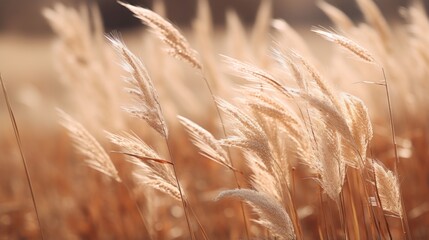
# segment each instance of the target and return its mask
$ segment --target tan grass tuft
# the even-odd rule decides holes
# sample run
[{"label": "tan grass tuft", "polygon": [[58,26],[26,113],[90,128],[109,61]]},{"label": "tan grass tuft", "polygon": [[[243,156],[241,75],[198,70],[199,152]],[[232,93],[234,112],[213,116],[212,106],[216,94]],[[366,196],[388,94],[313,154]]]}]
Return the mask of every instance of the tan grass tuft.
[{"label": "tan grass tuft", "polygon": [[255,58],[263,65],[267,65],[267,54],[268,44],[269,28],[271,23],[272,13],[272,0],[261,0],[256,17],[255,24],[252,30],[250,40],[253,52],[255,53]]},{"label": "tan grass tuft", "polygon": [[377,32],[385,45],[387,45],[391,38],[391,32],[388,24],[386,20],[373,0],[356,0],[357,3],[365,18],[368,23],[374,27]]},{"label": "tan grass tuft", "polygon": [[324,79],[313,65],[309,62],[302,56],[296,52],[292,52],[292,57],[298,60],[306,70],[318,87],[319,89],[323,94],[325,96],[330,100],[337,110],[341,111],[342,108],[336,95],[334,91]]},{"label": "tan grass tuft", "polygon": [[119,182],[121,182],[121,178],[119,177],[118,172],[110,158],[106,152],[98,142],[82,125],[60,109],[58,109],[58,113],[61,118],[61,124],[68,130],[69,134],[72,139],[74,143],[75,148],[86,158],[85,162],[89,165],[88,166],[110,177]]},{"label": "tan grass tuft", "polygon": [[317,141],[320,143],[320,161],[321,159],[320,183],[326,194],[339,205],[339,199],[344,183],[346,171],[346,166],[343,160],[342,156],[341,139],[339,135],[332,129],[327,128],[323,130],[319,136],[321,141]]},{"label": "tan grass tuft", "polygon": [[252,152],[259,156],[270,171],[273,167],[273,157],[271,153],[269,141],[268,137],[265,132],[258,123],[242,110],[226,101],[221,99],[217,99],[218,107],[227,114],[231,119],[233,126],[235,126],[234,131],[235,135],[219,141],[220,143],[227,146],[232,146],[244,149]]},{"label": "tan grass tuft", "polygon": [[133,87],[126,90],[132,95],[133,95],[136,102],[134,106],[123,108],[129,113],[136,117],[144,120],[161,135],[165,137],[168,135],[168,129],[162,113],[158,95],[148,74],[143,64],[125,45],[118,37],[108,37],[108,38],[112,45],[121,57],[123,63],[123,67],[131,76],[127,78],[127,82]]},{"label": "tan grass tuft", "polygon": [[318,1],[317,4],[320,9],[324,12],[337,27],[339,29],[344,30],[342,31],[347,31],[353,28],[355,26],[354,25],[351,19],[343,12],[337,8],[330,4],[324,1]]},{"label": "tan grass tuft", "polygon": [[190,134],[192,141],[195,146],[199,148],[201,154],[206,157],[215,162],[230,169],[234,170],[227,155],[227,153],[222,147],[217,139],[209,132],[200,126],[188,119],[178,115],[179,120],[186,129],[189,134]]},{"label": "tan grass tuft", "polygon": [[[349,94],[342,94],[347,111],[346,110],[348,116],[349,124],[353,138],[355,141],[355,145],[360,156],[351,156],[345,159],[350,163],[350,166],[361,168],[363,167],[360,160],[355,157],[362,158],[364,161],[366,158],[366,153],[371,140],[373,136],[373,131],[370,117],[369,116],[368,110],[363,101]],[[350,155],[355,155],[354,153]]]},{"label": "tan grass tuft", "polygon": [[313,29],[312,31],[320,35],[326,39],[335,43],[347,50],[351,52],[358,57],[363,60],[369,63],[376,63],[375,59],[374,58],[369,52],[369,51],[362,47],[358,44],[351,40],[343,36],[334,33],[329,31],[326,31],[322,29]]},{"label": "tan grass tuft", "polygon": [[295,89],[287,88],[280,83],[270,74],[254,66],[226,56],[224,56],[224,60],[231,70],[233,70],[237,75],[246,79],[249,81],[260,84],[264,83],[269,85],[276,89],[287,97],[292,99],[297,93]]},{"label": "tan grass tuft", "polygon": [[328,101],[320,97],[313,96],[308,94],[302,94],[301,97],[309,103],[314,109],[318,110],[325,124],[333,129],[336,129],[342,136],[346,140],[351,144],[355,143],[346,119],[335,107],[335,106]]},{"label": "tan grass tuft", "polygon": [[[121,153],[127,156],[127,160],[136,166],[133,175],[136,179],[139,182],[144,186],[149,186],[167,194],[179,201],[181,201],[181,197],[175,178],[173,171],[171,169],[170,164],[163,164],[158,161],[151,161],[151,159],[162,159],[159,155],[141,139],[135,135],[125,133],[121,135],[109,133],[106,134],[112,143],[121,147]],[[148,159],[148,161],[142,161],[142,159]]]},{"label": "tan grass tuft", "polygon": [[400,186],[397,178],[393,172],[387,169],[380,162],[374,161],[373,165],[375,173],[376,179],[376,185],[380,199],[383,210],[388,212],[398,217],[403,218],[403,210],[401,202],[400,190]]},{"label": "tan grass tuft", "polygon": [[198,69],[202,69],[202,65],[197,58],[197,53],[192,49],[184,36],[170,23],[156,13],[148,9],[143,8],[120,2],[118,2],[122,5],[127,8],[134,13],[136,17],[140,19],[143,23],[149,26],[168,47],[167,52],[173,56],[185,61],[189,63],[194,67]]},{"label": "tan grass tuft", "polygon": [[266,195],[253,190],[247,189],[236,189],[234,190],[229,190],[221,192],[215,200],[219,200],[225,198],[239,198],[247,202],[259,216],[259,218],[256,222],[267,228],[280,239],[294,239],[296,238],[294,229],[290,217],[277,201]]}]

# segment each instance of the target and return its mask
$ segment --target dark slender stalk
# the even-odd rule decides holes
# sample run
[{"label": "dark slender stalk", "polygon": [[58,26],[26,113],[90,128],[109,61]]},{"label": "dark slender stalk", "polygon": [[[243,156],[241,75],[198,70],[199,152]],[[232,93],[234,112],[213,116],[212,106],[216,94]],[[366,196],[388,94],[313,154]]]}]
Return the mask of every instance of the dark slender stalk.
[{"label": "dark slender stalk", "polygon": [[[382,238],[381,237],[381,231],[379,227],[379,224],[376,217],[373,207],[368,204],[370,197],[367,187],[367,185],[365,181],[365,177],[361,170],[359,173],[360,179],[358,178],[361,182],[360,184],[362,185],[365,193],[365,206],[370,210],[368,210],[371,214],[372,219],[376,228],[378,235],[378,239]],[[373,231],[373,226],[371,223],[371,228]]]},{"label": "dark slender stalk", "polygon": [[[355,200],[353,194],[353,193],[351,190],[351,182],[348,174],[346,174],[347,189],[348,189],[350,200],[351,207],[352,211],[353,219],[354,239],[360,239],[360,230],[357,218],[357,214]],[[352,173],[351,171],[350,173]]]},{"label": "dark slender stalk", "polygon": [[183,208],[187,223],[189,232],[192,240],[193,238],[194,240],[193,233],[190,221],[187,210],[187,203],[184,197],[184,196],[183,192],[179,183],[178,176],[177,174],[175,161],[173,157],[172,156],[171,150],[167,135],[164,129],[164,136],[165,141],[168,151],[171,162],[173,162],[172,166],[173,168],[174,173],[176,182],[180,195]]},{"label": "dark slender stalk", "polygon": [[329,198],[328,197],[326,202],[327,208],[331,211],[328,211],[328,215],[330,228],[331,233],[333,238],[331,239],[336,239],[338,238],[336,232],[336,228],[334,220],[333,213],[331,206],[333,201]]},{"label": "dark slender stalk", "polygon": [[152,236],[150,231],[149,230],[148,225],[145,219],[141,209],[136,199],[137,199],[132,191],[124,181],[123,184],[125,187],[131,199],[134,203],[136,208],[137,209],[140,216],[140,218],[147,232],[149,239],[152,240]]},{"label": "dark slender stalk", "polygon": [[[293,221],[292,223],[297,234],[297,239],[304,239],[303,236],[303,234],[299,224],[299,220],[298,215],[296,211],[296,205],[293,198],[291,194],[291,191],[286,182],[285,185],[286,186],[281,186],[282,189],[286,189],[288,191],[281,191],[284,199],[287,201],[286,205],[289,206],[289,212]],[[284,193],[286,192],[287,194]]]},{"label": "dark slender stalk", "polygon": [[26,160],[23,152],[21,140],[18,128],[16,121],[7,93],[1,74],[0,75],[0,80],[5,100],[7,105],[8,111],[13,128],[15,136],[24,168],[25,170],[26,177],[31,194],[33,206],[35,211],[39,227],[39,231],[42,239],[45,239],[39,214],[36,202],[34,190],[33,188],[31,179]]},{"label": "dark slender stalk", "polygon": [[[388,105],[390,124],[392,138],[392,142],[394,147],[395,159],[395,163],[394,170],[397,177],[399,180],[399,163],[400,165],[399,158],[397,148],[396,136],[395,127],[393,119],[393,109],[391,101],[389,86],[389,84],[387,80],[384,68],[385,67],[381,67],[382,72],[384,80],[384,83]],[[404,236],[409,239],[411,239],[409,225],[406,213],[403,199],[402,194],[400,189],[401,204],[402,208],[402,213],[401,222],[404,233]]]},{"label": "dark slender stalk", "polygon": [[345,203],[343,191],[341,191],[340,196],[340,209],[341,211],[340,215],[341,219],[341,224],[343,228],[344,234],[346,239],[351,239],[349,238],[348,227],[346,214]]},{"label": "dark slender stalk", "polygon": [[205,240],[208,240],[209,238],[206,232],[198,218],[195,212],[191,206],[191,205],[188,204],[188,206],[194,216],[195,220],[196,220],[199,227],[202,233]]},{"label": "dark slender stalk", "polygon": [[331,239],[330,235],[328,231],[328,226],[326,218],[326,215],[323,202],[322,188],[319,185],[318,187],[319,191],[318,190],[319,194],[319,197],[321,210],[322,212],[323,222],[325,226],[324,228],[325,230],[325,234],[327,238],[327,239]]},{"label": "dark slender stalk", "polygon": [[[216,111],[221,124],[224,137],[228,136],[227,135],[227,134],[224,121],[222,116],[218,105],[216,102],[215,96],[212,89],[210,84],[205,76],[205,71],[203,67],[200,69],[204,81],[208,89],[214,105],[215,105]],[[240,202],[242,213],[247,240],[250,240],[250,235],[249,230],[247,224],[247,219],[244,208],[244,204],[241,200]],[[228,146],[227,151],[228,157],[230,160],[231,167],[235,168],[234,167],[233,161],[231,155],[229,147]],[[241,189],[241,187],[239,183],[237,173],[233,170],[234,177],[238,188]]]}]

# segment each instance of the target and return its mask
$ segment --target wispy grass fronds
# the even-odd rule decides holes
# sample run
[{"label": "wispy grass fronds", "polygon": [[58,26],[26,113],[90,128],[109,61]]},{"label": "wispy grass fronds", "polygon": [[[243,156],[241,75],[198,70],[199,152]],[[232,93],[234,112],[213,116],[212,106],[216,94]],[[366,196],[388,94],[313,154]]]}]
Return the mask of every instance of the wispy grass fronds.
[{"label": "wispy grass fronds", "polygon": [[61,119],[61,124],[68,130],[69,134],[72,139],[74,143],[75,148],[86,158],[85,162],[92,168],[110,177],[119,182],[121,182],[121,178],[119,177],[118,172],[110,158],[106,152],[98,142],[80,123],[75,120],[70,116],[63,111],[58,108],[58,113]]},{"label": "wispy grass fronds", "polygon": [[321,29],[313,29],[312,31],[318,34],[326,39],[335,43],[354,54],[356,56],[365,61],[369,63],[376,63],[374,57],[369,53],[370,52],[355,42],[345,37],[335,33]]},{"label": "wispy grass fronds", "polygon": [[349,127],[347,121],[342,113],[337,110],[333,104],[321,97],[307,94],[301,94],[302,99],[306,100],[314,109],[318,110],[325,124],[331,128],[337,130],[342,136],[346,140],[353,145],[354,141]]},{"label": "wispy grass fronds", "polygon": [[119,146],[124,150],[125,150],[123,153],[129,156],[134,156],[145,157],[155,159],[159,159],[161,158],[156,151],[155,151],[149,146],[140,138],[137,135],[128,133],[124,133],[121,135],[111,133],[107,132],[107,138],[114,144]]},{"label": "wispy grass fronds", "polygon": [[229,9],[226,13],[226,24],[228,41],[226,41],[228,44],[228,48],[230,55],[242,60],[248,60],[252,58],[250,52],[251,54],[251,49],[247,40],[248,39],[245,28],[239,18],[237,14],[233,9]]},{"label": "wispy grass fronds", "polygon": [[311,78],[316,84],[318,88],[324,96],[330,100],[337,110],[341,111],[342,107],[340,104],[338,99],[334,91],[331,87],[321,75],[317,69],[308,61],[302,56],[299,54],[295,52],[294,51],[291,55],[294,59],[298,60],[298,61],[304,68]]},{"label": "wispy grass fronds", "polygon": [[134,97],[136,102],[133,106],[124,108],[129,113],[136,117],[144,120],[161,135],[165,137],[168,135],[168,129],[162,113],[157,92],[143,64],[138,57],[135,56],[118,37],[107,37],[122,59],[123,67],[131,76],[125,79],[132,87],[126,90]]},{"label": "wispy grass fronds", "polygon": [[303,127],[301,121],[292,110],[287,107],[286,103],[282,103],[277,99],[273,97],[268,93],[266,93],[259,91],[254,91],[252,92],[247,92],[243,100],[253,109],[259,112],[267,117],[275,119],[280,123],[284,125],[287,130],[296,137],[297,137],[303,133],[301,131]]},{"label": "wispy grass fronds", "polygon": [[270,74],[259,68],[254,66],[226,56],[224,56],[224,60],[231,70],[240,77],[247,79],[249,81],[254,82],[259,84],[264,83],[268,84],[282,93],[287,97],[292,98],[297,95],[297,91],[291,88],[287,88],[279,82]]},{"label": "wispy grass fronds", "polygon": [[[277,124],[278,128],[284,128],[283,132],[279,129],[274,130],[275,134],[287,135],[283,137],[283,144],[287,144],[291,145],[287,149],[283,149],[283,155],[293,153],[300,158],[305,158],[308,154],[308,141],[307,136],[303,122],[296,115],[292,109],[289,109],[285,103],[273,97],[268,93],[255,90],[254,92],[246,91],[242,101],[254,112],[263,115],[265,118],[274,120]],[[273,126],[267,126],[266,132],[268,130]]]},{"label": "wispy grass fronds", "polygon": [[215,200],[219,200],[225,198],[238,198],[248,203],[258,215],[259,219],[256,222],[267,228],[280,239],[296,239],[295,232],[290,217],[277,201],[266,195],[253,190],[247,189],[237,189],[233,190],[229,190],[221,192]]},{"label": "wispy grass fronds", "polygon": [[254,27],[253,27],[250,40],[253,51],[255,54],[255,58],[261,65],[266,66],[267,64],[267,56],[266,52],[268,48],[268,43],[267,39],[269,35],[269,28],[271,23],[272,13],[272,0],[261,0],[256,17]]},{"label": "wispy grass fronds", "polygon": [[[247,164],[252,173],[250,177],[250,181],[252,188],[259,192],[266,194],[279,202],[283,202],[282,195],[282,187],[279,181],[279,176],[277,171],[275,172],[269,170],[264,163],[264,161],[257,155],[251,152],[245,152],[244,156]],[[290,180],[286,178],[282,179],[280,180],[286,181]],[[286,171],[289,169],[281,169]]]},{"label": "wispy grass fronds", "polygon": [[187,131],[190,135],[193,143],[199,149],[201,154],[211,160],[217,163],[234,171],[238,171],[232,167],[226,151],[222,147],[217,139],[209,132],[197,124],[186,118],[181,116],[178,116],[180,123],[185,127]]},{"label": "wispy grass fronds", "polygon": [[312,56],[311,52],[304,38],[289,24],[284,20],[282,19],[275,19],[271,21],[271,26],[275,29],[278,34],[276,35],[278,35],[276,39],[278,39],[277,47],[280,46],[287,46],[287,49],[293,49],[298,52],[299,52],[303,55],[308,57]]},{"label": "wispy grass fronds", "polygon": [[395,216],[402,218],[404,214],[403,211],[401,198],[400,193],[400,186],[397,178],[393,172],[389,170],[379,162],[374,161],[373,165],[375,173],[376,179],[376,185],[380,199],[383,210],[392,214]]},{"label": "wispy grass fronds", "polygon": [[155,171],[151,168],[144,164],[139,164],[137,169],[133,173],[133,175],[137,181],[142,186],[148,186],[160,191],[170,196],[174,199],[178,201],[182,201],[182,196],[179,191],[178,187],[175,180],[170,181],[164,176]]},{"label": "wispy grass fronds", "polygon": [[225,139],[220,140],[221,144],[228,146],[232,146],[244,149],[253,152],[261,158],[268,169],[271,170],[273,166],[273,157],[270,150],[269,140],[266,134],[259,124],[247,114],[243,111],[237,107],[226,101],[221,99],[217,99],[218,107],[223,111],[229,116],[232,122],[233,126],[235,126],[234,131],[234,136],[230,136]]},{"label": "wispy grass fronds", "polygon": [[169,195],[175,199],[181,201],[180,193],[178,189],[174,174],[170,166],[172,164],[164,164],[158,161],[153,161],[155,160],[162,159],[159,154],[146,144],[145,142],[135,135],[125,133],[121,135],[109,133],[106,134],[112,143],[121,147],[121,153],[127,156],[127,160],[136,166],[133,175],[139,183],[145,186],[149,186]]},{"label": "wispy grass fronds", "polygon": [[391,38],[391,31],[388,24],[386,20],[373,0],[355,0],[358,5],[366,20],[377,32],[385,45],[386,46],[387,46]]},{"label": "wispy grass fronds", "polygon": [[373,136],[373,130],[371,121],[368,110],[363,101],[356,97],[349,94],[343,93],[341,96],[344,101],[347,111],[348,118],[350,128],[354,141],[356,147],[360,156],[348,157],[344,159],[352,166],[362,168],[359,158],[366,159],[366,154],[371,140]]},{"label": "wispy grass fronds", "polygon": [[332,5],[322,0],[317,2],[318,7],[325,13],[336,26],[339,30],[340,29],[344,31],[348,31],[354,27],[354,25],[352,21],[346,14],[339,9]]},{"label": "wispy grass fronds", "polygon": [[[43,16],[47,19],[49,24],[56,35],[53,47],[55,59],[54,64],[59,74],[59,78],[67,87],[69,96],[74,104],[72,111],[74,115],[79,116],[80,121],[90,128],[98,131],[93,134],[100,133],[102,129],[117,129],[123,127],[124,122],[122,112],[119,107],[122,103],[122,92],[117,79],[120,73],[119,68],[115,66],[114,56],[104,37],[104,31],[99,10],[95,5],[90,6],[82,5],[77,9],[57,3],[51,8],[43,9]],[[108,121],[104,116],[110,116]],[[89,97],[92,101],[88,101]]]},{"label": "wispy grass fronds", "polygon": [[189,63],[194,67],[198,69],[202,69],[202,66],[199,60],[198,60],[196,51],[192,49],[186,39],[171,23],[167,21],[156,13],[148,9],[138,7],[128,4],[122,2],[118,2],[122,5],[127,8],[134,13],[136,17],[140,19],[143,23],[150,27],[158,36],[168,47],[168,53],[177,58],[185,61]]},{"label": "wispy grass fronds", "polygon": [[343,159],[341,144],[342,145],[340,136],[336,131],[329,128],[323,130],[323,132],[319,131],[320,141],[319,141],[321,167],[320,176],[320,183],[323,189],[328,196],[338,204],[339,204],[339,197],[343,187],[345,178],[346,171],[346,167],[345,162]]}]

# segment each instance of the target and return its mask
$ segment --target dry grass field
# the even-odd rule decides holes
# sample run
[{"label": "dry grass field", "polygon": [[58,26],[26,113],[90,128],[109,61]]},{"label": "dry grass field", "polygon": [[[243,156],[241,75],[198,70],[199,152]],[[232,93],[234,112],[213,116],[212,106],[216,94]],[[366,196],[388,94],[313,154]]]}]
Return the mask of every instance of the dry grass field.
[{"label": "dry grass field", "polygon": [[[189,28],[180,29],[167,20],[163,1],[155,1],[152,10],[122,3],[116,4],[143,22],[140,30],[105,33],[97,6],[69,7],[59,4],[45,8],[42,12],[55,37],[35,36],[27,38],[11,34],[0,34],[0,74],[6,88],[0,95],[0,239],[309,239],[429,239],[429,233],[429,49],[429,20],[423,6],[417,1],[400,10],[401,20],[390,21],[372,0],[355,0],[364,18],[358,21],[350,18],[335,6],[321,1],[317,4],[332,22],[315,27],[292,26],[283,20],[272,18],[272,0],[262,0],[253,25],[245,26],[235,12],[227,11],[224,28],[212,25],[209,7],[206,0],[198,0],[196,17]],[[14,132],[9,108],[13,111],[20,137]]]}]

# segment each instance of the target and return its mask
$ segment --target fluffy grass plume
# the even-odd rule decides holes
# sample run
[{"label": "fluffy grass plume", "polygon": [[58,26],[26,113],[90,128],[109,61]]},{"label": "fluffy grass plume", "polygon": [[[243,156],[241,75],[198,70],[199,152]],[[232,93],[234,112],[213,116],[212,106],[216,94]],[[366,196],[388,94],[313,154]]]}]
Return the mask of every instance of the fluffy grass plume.
[{"label": "fluffy grass plume", "polygon": [[[312,33],[279,19],[272,19],[273,0],[261,0],[253,25],[245,24],[234,10],[228,10],[225,28],[213,24],[210,7],[217,6],[217,1],[200,0],[191,26],[183,34],[165,17],[176,15],[165,0],[154,0],[153,11],[123,3],[153,34],[127,31],[124,35],[127,46],[117,34],[105,36],[99,11],[94,7],[73,8],[57,5],[43,12],[54,32],[54,62],[59,75],[49,82],[35,81],[24,89],[19,80],[10,93],[22,125],[23,151],[34,152],[28,160],[43,229],[48,235],[68,239],[184,239],[266,239],[426,239],[429,212],[427,179],[429,99],[428,91],[429,61],[429,21],[422,3],[414,3],[400,12],[405,21],[383,17],[374,0],[357,0],[363,19],[358,19],[325,2],[317,2],[334,24],[335,31],[328,26],[315,28]],[[28,210],[30,198],[17,151],[13,146],[13,132],[2,129],[0,144],[4,161],[0,161],[0,229],[5,238],[37,238],[36,216]],[[70,154],[73,148],[91,166],[110,178],[102,178],[80,171]],[[55,128],[47,108],[59,105],[82,123],[77,122],[65,113],[59,113],[64,128]],[[210,201],[225,188],[218,198],[238,198],[243,201]],[[139,209],[143,222],[147,221],[148,234],[137,221]],[[246,201],[256,213],[247,221]],[[56,86],[59,90],[45,95],[47,86]],[[333,43],[333,48],[323,48],[327,43],[315,34]],[[100,146],[102,137],[109,139],[111,144]],[[123,85],[129,94],[127,99],[122,99]],[[123,105],[133,117],[129,117],[120,109]],[[163,48],[179,60],[168,58]],[[123,183],[111,185],[110,177]],[[136,49],[144,54],[138,56],[129,49]],[[59,100],[51,105],[45,97]],[[57,86],[53,80],[66,80]],[[72,141],[63,138],[68,131]],[[387,99],[380,86],[386,87]],[[120,80],[125,71],[126,83]],[[186,188],[186,196],[182,192],[182,183]]]},{"label": "fluffy grass plume", "polygon": [[63,111],[58,108],[58,113],[61,119],[60,122],[67,130],[74,143],[76,150],[85,157],[85,161],[88,165],[90,167],[110,177],[119,182],[121,182],[121,178],[119,177],[118,172],[110,158],[106,152],[103,148],[98,142],[80,123],[75,120],[70,116]]},{"label": "fluffy grass plume", "polygon": [[121,57],[123,65],[123,67],[131,76],[125,79],[132,87],[127,89],[130,94],[134,97],[136,102],[133,106],[123,108],[128,112],[134,116],[144,120],[162,136],[167,137],[168,133],[168,129],[162,113],[158,95],[148,74],[143,64],[125,45],[118,37],[108,37],[108,39]]},{"label": "fluffy grass plume", "polygon": [[376,185],[381,203],[381,205],[383,210],[392,214],[395,216],[402,218],[404,216],[400,194],[400,186],[397,177],[394,173],[383,166],[380,162],[374,161],[373,165],[375,173],[376,179]]},{"label": "fluffy grass plume", "polygon": [[137,18],[138,18],[145,24],[154,30],[154,31],[158,36],[168,47],[168,52],[173,56],[185,61],[189,63],[194,67],[198,69],[202,69],[202,66],[197,57],[196,51],[192,49],[184,36],[170,23],[156,13],[148,9],[143,8],[120,2],[118,2],[122,5],[127,8],[134,13]]},{"label": "fluffy grass plume", "polygon": [[345,37],[335,33],[321,29],[313,29],[312,31],[320,35],[326,39],[335,43],[351,52],[361,59],[369,63],[374,63],[376,62],[374,58],[369,52],[369,51],[365,49],[358,44],[351,40]]},{"label": "fluffy grass plume", "polygon": [[282,208],[280,204],[270,197],[266,195],[253,190],[247,189],[237,189],[233,190],[227,190],[222,192],[217,196],[216,201],[225,198],[239,198],[244,201],[248,203],[258,215],[259,219],[255,221],[271,230],[279,239],[287,239],[289,240],[296,239],[295,232],[290,218],[286,211]]}]

